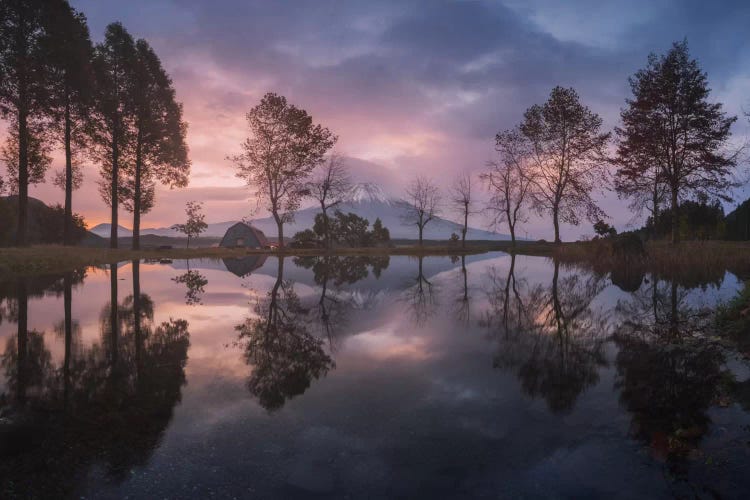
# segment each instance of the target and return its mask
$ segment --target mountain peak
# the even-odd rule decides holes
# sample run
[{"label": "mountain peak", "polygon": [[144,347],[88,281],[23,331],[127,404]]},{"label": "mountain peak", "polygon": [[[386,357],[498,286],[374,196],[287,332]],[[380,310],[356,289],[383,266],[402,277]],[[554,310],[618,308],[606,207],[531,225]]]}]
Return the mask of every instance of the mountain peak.
[{"label": "mountain peak", "polygon": [[375,202],[383,203],[390,205],[392,200],[384,191],[381,187],[373,183],[367,182],[363,183],[359,183],[354,185],[347,200],[348,204]]}]

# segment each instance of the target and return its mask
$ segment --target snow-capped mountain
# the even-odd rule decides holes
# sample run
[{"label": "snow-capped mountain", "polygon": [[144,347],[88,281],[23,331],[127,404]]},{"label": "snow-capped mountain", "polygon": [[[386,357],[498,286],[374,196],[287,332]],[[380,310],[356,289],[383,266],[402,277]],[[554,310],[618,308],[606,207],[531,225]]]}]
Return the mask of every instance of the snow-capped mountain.
[{"label": "snow-capped mountain", "polygon": [[[387,195],[378,185],[371,183],[361,183],[354,186],[347,201],[334,208],[346,212],[352,212],[367,219],[372,223],[379,217],[393,239],[417,239],[418,235],[416,226],[403,224],[402,218],[404,201]],[[439,217],[427,224],[424,233],[424,239],[447,240],[453,232],[460,235],[461,225]],[[286,237],[292,237],[296,232],[313,227],[315,215],[321,211],[316,207],[310,207],[297,211],[294,222],[285,224],[284,233]],[[467,240],[509,240],[508,235],[470,227],[467,233]],[[277,234],[277,225],[271,216],[252,220],[252,224],[260,229],[268,236],[274,238]],[[228,228],[239,220],[209,224],[202,237],[222,237]],[[140,231],[142,235],[151,234],[162,236],[173,236],[178,237],[183,235],[168,227],[162,228],[145,228]],[[91,229],[97,235],[109,237],[110,224],[101,224]],[[130,230],[120,226],[119,235],[123,237],[133,235]]]},{"label": "snow-capped mountain", "polygon": [[367,203],[378,202],[391,205],[398,200],[390,198],[378,185],[371,183],[361,183],[353,186],[353,187],[347,200],[347,204],[352,205],[359,203]]}]

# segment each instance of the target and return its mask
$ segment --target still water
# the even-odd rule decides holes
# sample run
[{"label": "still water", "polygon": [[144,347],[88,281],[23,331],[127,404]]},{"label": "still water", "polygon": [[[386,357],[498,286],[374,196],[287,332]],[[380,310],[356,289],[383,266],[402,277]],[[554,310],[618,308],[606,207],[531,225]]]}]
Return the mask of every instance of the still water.
[{"label": "still water", "polygon": [[750,363],[728,343],[705,337],[715,306],[736,294],[742,283],[728,271],[710,282],[672,283],[649,275],[614,280],[540,258],[497,253],[464,258],[350,257],[130,262],[57,276],[28,278],[0,284],[0,496],[101,498],[486,497],[535,498],[744,497],[750,488]]}]

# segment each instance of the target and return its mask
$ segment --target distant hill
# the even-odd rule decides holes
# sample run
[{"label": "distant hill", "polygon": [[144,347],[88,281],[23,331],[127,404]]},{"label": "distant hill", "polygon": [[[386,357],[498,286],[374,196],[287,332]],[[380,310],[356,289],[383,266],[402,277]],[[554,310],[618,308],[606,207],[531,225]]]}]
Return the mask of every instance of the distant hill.
[{"label": "distant hill", "polygon": [[[368,219],[372,224],[379,216],[384,226],[388,228],[392,239],[416,239],[418,236],[416,226],[405,226],[401,220],[403,201],[390,197],[377,185],[370,183],[363,183],[355,186],[348,201],[338,208],[344,212],[351,212]],[[425,226],[424,239],[447,240],[453,232],[460,235],[462,225],[441,218],[437,218]],[[315,206],[298,211],[295,215],[295,221],[284,225],[285,237],[292,237],[296,232],[313,227],[315,215],[321,211]],[[508,235],[470,227],[467,233],[467,240],[486,240],[497,241],[511,239]],[[209,224],[202,237],[221,238],[227,229],[239,220],[232,220],[223,222]],[[273,238],[277,233],[276,223],[271,216],[252,220],[252,224],[262,230],[268,237]],[[151,234],[159,236],[180,237],[180,233],[168,227],[160,228],[142,228],[141,235]],[[99,224],[90,230],[103,237],[109,237],[110,224]],[[122,226],[118,226],[119,237],[132,237],[132,231]]]},{"label": "distant hill", "polygon": [[[29,244],[39,244],[62,243],[63,235],[64,212],[61,206],[49,206],[39,199],[28,197],[28,218],[27,235]],[[0,245],[14,245],[16,238],[17,227],[18,195],[0,197]],[[82,218],[78,218],[78,225],[74,227],[74,237],[78,236],[80,244],[89,244],[99,237],[85,230]]]}]

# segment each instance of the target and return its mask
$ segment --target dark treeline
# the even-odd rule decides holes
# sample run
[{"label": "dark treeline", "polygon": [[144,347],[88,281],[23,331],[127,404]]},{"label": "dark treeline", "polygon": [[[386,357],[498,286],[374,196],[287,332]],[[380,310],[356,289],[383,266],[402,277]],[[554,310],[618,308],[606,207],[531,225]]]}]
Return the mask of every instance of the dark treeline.
[{"label": "dark treeline", "polygon": [[0,113],[10,127],[0,157],[7,169],[7,189],[17,196],[15,244],[21,247],[40,240],[29,238],[29,186],[44,181],[52,161],[52,151],[59,148],[64,154],[64,168],[55,174],[53,181],[65,191],[62,243],[70,246],[81,239],[76,223],[82,219],[73,213],[73,191],[82,185],[82,165],[88,161],[98,164],[101,174],[100,191],[104,200],[112,209],[111,247],[117,248],[118,207],[122,205],[133,214],[133,247],[138,249],[140,217],[154,206],[154,183],[160,182],[171,187],[187,186],[190,166],[181,104],[176,101],[174,88],[157,55],[145,39],[135,40],[119,22],[108,25],[102,44],[93,45],[85,17],[63,0],[0,0]]}]

